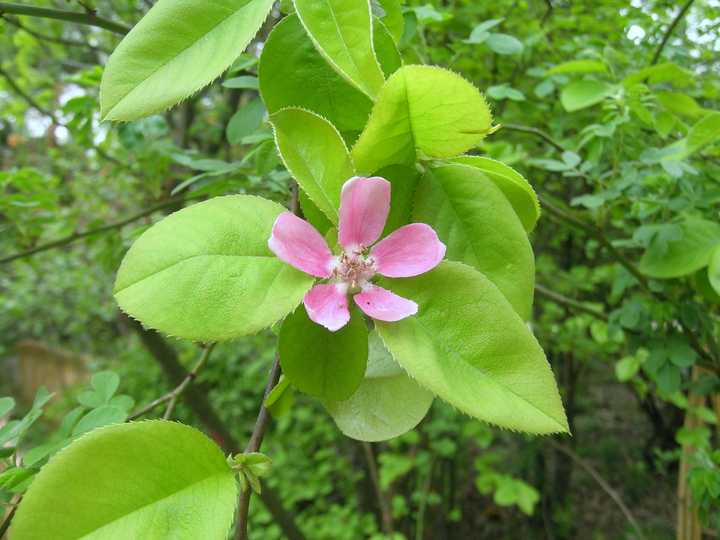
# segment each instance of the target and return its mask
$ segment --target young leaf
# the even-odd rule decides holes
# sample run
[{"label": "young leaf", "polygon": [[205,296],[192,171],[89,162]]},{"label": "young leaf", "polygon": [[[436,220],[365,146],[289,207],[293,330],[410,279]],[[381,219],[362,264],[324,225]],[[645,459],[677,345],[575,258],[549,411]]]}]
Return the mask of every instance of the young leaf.
[{"label": "young leaf", "polygon": [[547,71],[547,75],[561,74],[566,73],[587,73],[600,72],[605,73],[607,72],[607,68],[604,62],[597,60],[583,59],[585,60],[575,60],[564,62],[555,66]]},{"label": "young leaf", "polygon": [[485,157],[477,156],[461,156],[450,160],[455,163],[471,166],[477,168],[501,190],[512,206],[527,232],[532,232],[540,216],[540,207],[536,193],[528,181],[514,169],[499,161]]},{"label": "young leaf", "polygon": [[521,53],[523,49],[523,43],[513,36],[501,33],[490,33],[485,42],[494,52],[500,55],[512,55]]},{"label": "young leaf", "polygon": [[246,104],[234,114],[227,125],[226,134],[227,139],[230,144],[240,144],[244,137],[252,134],[261,126],[265,113],[265,106],[259,98],[256,98]]},{"label": "young leaf", "polygon": [[92,410],[79,420],[72,432],[73,437],[78,436],[97,428],[124,422],[128,416],[127,411],[116,406],[108,405],[104,405]]},{"label": "young leaf", "polygon": [[709,282],[716,294],[720,295],[720,245],[715,248],[711,256],[707,273]]},{"label": "young leaf", "polygon": [[689,218],[680,225],[682,236],[662,244],[652,242],[641,259],[639,266],[640,271],[651,277],[663,279],[679,277],[690,274],[708,265],[714,248],[720,244],[720,224],[697,218]]},{"label": "young leaf", "polygon": [[609,95],[612,90],[612,86],[604,82],[593,80],[583,80],[574,82],[564,87],[561,93],[561,102],[566,111],[573,112],[596,104],[602,101]]},{"label": "young leaf", "polygon": [[363,379],[368,359],[368,331],[364,318],[354,311],[349,324],[334,333],[308,319],[304,306],[300,306],[284,320],[279,337],[279,348],[280,360],[283,372],[294,386],[301,391],[320,398],[334,401],[347,399],[354,393]]},{"label": "young leaf", "polygon": [[393,280],[386,285],[396,293],[419,303],[418,315],[393,323],[375,322],[379,334],[397,362],[418,382],[465,413],[501,427],[532,433],[544,434],[569,431],[567,422],[552,372],[542,350],[528,328],[501,293],[483,274],[461,263],[444,262],[433,271],[411,279]]},{"label": "young leaf", "polygon": [[201,341],[225,340],[254,333],[273,324],[296,307],[312,284],[313,279],[279,260],[269,249],[267,244],[274,221],[285,209],[278,204],[258,197],[238,195],[215,198],[186,208],[167,217],[146,231],[129,250],[120,267],[115,285],[115,296],[121,308],[148,327],[176,336]]},{"label": "young leaf", "polygon": [[353,138],[361,131],[370,113],[372,102],[367,96],[351,85],[331,68],[316,50],[295,14],[284,19],[274,27],[263,48],[259,66],[260,91],[268,110],[271,114],[285,107],[302,107],[317,113],[331,121],[342,134],[349,134]]},{"label": "young leaf", "polygon": [[338,73],[368,96],[374,99],[384,82],[384,77],[373,48],[372,18],[369,0],[293,0],[298,16],[317,49]]},{"label": "young leaf", "polygon": [[209,439],[197,430],[178,423],[163,421],[149,421],[112,426],[95,431],[77,440],[53,457],[35,478],[19,507],[10,530],[13,539],[49,538],[60,540],[83,538],[129,538],[225,539],[232,522],[238,493],[234,475],[221,450]]},{"label": "young leaf", "polygon": [[165,110],[191,95],[221,75],[242,52],[260,27],[273,5],[273,0],[217,0],[210,2],[195,0],[159,0],[121,42],[108,60],[102,79],[100,100],[103,120],[130,121]]},{"label": "young leaf", "polygon": [[448,259],[463,262],[481,271],[504,295],[523,319],[528,319],[531,312],[534,287],[534,257],[526,233],[512,207],[498,187],[476,168],[457,164],[452,164],[430,169],[421,180],[417,190],[413,219],[431,225],[446,244]]},{"label": "young leaf", "polygon": [[106,403],[113,397],[119,386],[120,380],[118,375],[111,371],[105,371],[94,374],[91,379],[91,385],[102,399],[102,403]]},{"label": "young leaf", "polygon": [[453,157],[477,145],[491,129],[491,113],[483,97],[473,85],[451,71],[429,66],[404,66],[391,76],[381,90],[366,127],[352,151],[357,170],[362,173],[373,173],[384,167],[395,164],[413,165],[420,153],[423,157],[440,158]]},{"label": "young leaf", "polygon": [[399,436],[415,427],[426,415],[434,398],[433,394],[419,385],[398,365],[384,346],[377,332],[370,332],[368,363],[364,379],[354,394],[344,401],[325,401],[325,406],[341,431],[350,438],[365,441],[381,441]]},{"label": "young leaf", "polygon": [[354,168],[348,151],[339,133],[329,122],[320,116],[306,110],[295,108],[286,108],[275,113],[270,117],[275,133],[276,145],[287,168],[312,201],[333,223],[337,223],[341,188],[348,179],[354,176]]},{"label": "young leaf", "polygon": [[381,18],[384,25],[389,31],[395,43],[399,43],[403,35],[405,23],[400,0],[377,0],[385,13]]}]

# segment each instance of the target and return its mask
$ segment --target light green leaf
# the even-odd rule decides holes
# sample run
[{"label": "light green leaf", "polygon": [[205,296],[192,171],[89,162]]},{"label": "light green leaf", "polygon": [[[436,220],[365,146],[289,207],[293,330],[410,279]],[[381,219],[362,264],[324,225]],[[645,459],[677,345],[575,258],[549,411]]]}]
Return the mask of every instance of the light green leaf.
[{"label": "light green leaf", "polygon": [[499,188],[476,168],[465,165],[453,164],[430,169],[421,180],[417,190],[413,219],[431,225],[446,244],[448,259],[466,263],[481,271],[505,296],[523,319],[528,319],[531,313],[534,285],[534,257],[526,233],[512,207]]},{"label": "light green leaf", "polygon": [[222,86],[226,88],[237,89],[259,89],[258,78],[254,76],[243,75],[229,79],[223,81]]},{"label": "light green leaf", "polygon": [[339,133],[327,120],[312,112],[297,108],[285,108],[271,115],[270,120],[274,128],[276,144],[286,167],[311,200],[333,223],[337,223],[341,188],[346,181],[354,176],[354,168],[348,151]]},{"label": "light green leaf", "polygon": [[381,237],[385,237],[400,227],[409,223],[411,219],[412,209],[414,205],[416,189],[420,178],[420,173],[416,168],[400,165],[393,165],[377,171],[377,175],[386,179],[391,183],[391,199],[390,212],[383,232]]},{"label": "light green leaf", "polygon": [[0,419],[14,409],[15,405],[15,400],[11,397],[4,397],[0,399]]},{"label": "light green leaf", "polygon": [[404,66],[389,78],[379,95],[366,127],[352,151],[357,170],[363,173],[372,173],[389,165],[399,164],[412,165],[419,157],[442,158],[456,156],[477,145],[491,129],[491,113],[483,97],[472,84],[451,71],[429,66]]},{"label": "light green leaf", "polygon": [[566,111],[573,112],[596,104],[604,100],[612,91],[613,87],[607,83],[595,80],[574,81],[562,89],[561,96],[561,102]]},{"label": "light green leaf", "polygon": [[216,0],[212,2],[199,2],[195,0],[159,0],[121,42],[108,60],[102,79],[100,92],[101,114],[104,120],[129,121],[165,110],[191,95],[221,75],[242,52],[260,27],[273,5],[273,0]]},{"label": "light green leaf", "polygon": [[652,242],[640,261],[639,268],[642,273],[654,278],[675,278],[690,274],[708,265],[714,248],[720,244],[720,224],[697,218],[689,218],[680,225],[682,232],[682,237],[662,243]]},{"label": "light green leaf", "polygon": [[720,138],[720,112],[713,112],[705,116],[690,128],[687,137],[687,151],[691,154],[701,149],[706,146],[717,142]]},{"label": "light green leaf", "polygon": [[618,380],[622,382],[626,382],[634,377],[640,369],[642,362],[640,356],[626,356],[616,363],[615,368],[615,373]]},{"label": "light green leaf", "polygon": [[587,73],[600,72],[607,73],[607,68],[603,61],[585,59],[583,60],[576,60],[564,62],[557,65],[547,71],[547,75],[561,74],[566,73]]},{"label": "light green leaf", "polygon": [[656,91],[655,95],[659,104],[668,111],[674,114],[695,119],[702,117],[708,111],[698,104],[698,102],[692,97],[680,92],[664,91]]},{"label": "light green leaf", "polygon": [[485,42],[494,52],[500,55],[513,55],[521,53],[523,49],[523,43],[513,36],[501,33],[490,33]]},{"label": "light green leaf", "polygon": [[514,169],[499,161],[485,157],[477,156],[460,156],[449,161],[477,168],[501,190],[512,206],[527,232],[532,232],[540,216],[541,211],[536,193],[528,181]]},{"label": "light green leaf", "polygon": [[487,422],[509,429],[543,434],[569,431],[567,422],[552,371],[536,339],[499,290],[481,273],[464,264],[446,261],[430,272],[411,279],[387,280],[385,286],[397,294],[416,301],[419,305],[418,315],[393,323],[375,322],[379,334],[397,362],[419,383],[462,411]]},{"label": "light green leaf", "polygon": [[369,0],[294,0],[296,11],[302,23],[317,49],[338,73],[368,96],[374,99],[384,82],[384,77],[373,48],[372,29],[372,18]]},{"label": "light green leaf", "polygon": [[380,19],[374,17],[373,24],[373,38],[375,53],[382,70],[385,77],[389,77],[402,66],[402,60],[396,44],[390,32]]},{"label": "light green leaf", "polygon": [[265,106],[259,98],[256,98],[246,104],[233,115],[228,124],[226,130],[226,135],[227,139],[230,144],[239,144],[245,137],[254,133],[262,124],[265,113]]},{"label": "light green leaf", "polygon": [[[264,46],[259,67],[260,90],[269,112],[273,113],[285,107],[296,106],[311,110],[327,118],[342,132],[359,133],[364,125],[372,107],[372,102],[367,96],[348,83],[330,67],[315,49],[311,41],[307,36],[297,17],[293,15],[288,17],[275,26]],[[312,91],[307,90],[312,84]]]},{"label": "light green leaf", "polygon": [[719,296],[720,294],[720,245],[715,248],[711,255],[708,270],[708,279],[712,287]]},{"label": "light green leaf", "polygon": [[61,540],[82,539],[93,540],[113,538],[155,540],[173,538],[178,540],[225,539],[232,523],[238,493],[234,476],[221,450],[201,432],[178,423],[163,421],[148,421],[112,426],[98,430],[78,439],[53,457],[35,478],[19,507],[11,528],[11,537],[15,540],[46,539]]},{"label": "light green leaf", "polygon": [[238,195],[215,198],[186,208],[167,217],[146,231],[129,250],[119,270],[115,286],[115,296],[121,308],[146,326],[175,336],[202,341],[224,340],[254,333],[273,324],[297,306],[312,284],[313,279],[276,258],[267,246],[273,224],[278,215],[287,210],[278,204],[258,197]]},{"label": "light green leaf", "polygon": [[380,18],[385,26],[386,26],[395,42],[399,43],[403,35],[405,23],[400,0],[378,0],[384,12],[384,16]]},{"label": "light green leaf", "polygon": [[693,73],[672,63],[664,63],[644,68],[629,75],[623,80],[623,85],[627,86],[631,86],[638,83],[646,82],[650,84],[669,83],[677,87],[686,87],[693,83],[694,79]]},{"label": "light green leaf", "polygon": [[349,323],[338,331],[332,332],[309,319],[303,305],[285,319],[279,335],[279,348],[280,360],[283,372],[293,385],[301,391],[320,398],[335,401],[346,399],[352,395],[361,383],[366,368],[368,356],[368,330],[363,318],[357,311],[353,312]]},{"label": "light green leaf", "polygon": [[326,401],[324,405],[342,432],[349,437],[365,441],[381,441],[399,436],[415,427],[426,415],[433,401],[433,394],[420,386],[398,365],[386,349],[376,332],[370,332],[367,370],[364,379],[355,393],[347,400],[334,402]]},{"label": "light green leaf", "polygon": [[94,374],[91,379],[91,385],[100,396],[103,403],[107,403],[112,397],[118,389],[120,381],[119,376],[115,373],[111,371],[105,371]]},{"label": "light green leaf", "polygon": [[94,429],[112,424],[123,423],[127,418],[127,411],[116,406],[110,405],[105,405],[92,410],[79,420],[72,432],[73,437],[81,435]]}]

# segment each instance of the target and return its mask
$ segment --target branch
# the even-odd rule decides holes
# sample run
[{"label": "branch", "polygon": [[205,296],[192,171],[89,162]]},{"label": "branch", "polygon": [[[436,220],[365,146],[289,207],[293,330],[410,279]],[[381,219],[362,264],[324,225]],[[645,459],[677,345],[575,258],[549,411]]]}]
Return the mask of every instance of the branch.
[{"label": "branch", "polygon": [[169,401],[169,403],[163,416],[164,419],[169,419],[171,415],[178,398],[184,391],[190,383],[194,381],[198,373],[207,361],[215,346],[215,342],[204,348],[199,360],[190,372],[188,372],[182,382],[171,391],[132,414],[128,419],[128,421],[134,420],[153,410],[158,406]]},{"label": "branch", "polygon": [[29,94],[24,91],[15,81],[10,74],[0,67],[0,76],[4,78],[13,91],[15,92],[32,107],[44,115],[49,117],[55,125],[62,126],[62,123],[57,118],[53,112],[46,109],[42,106]]},{"label": "branch", "polygon": [[368,467],[372,484],[375,490],[382,519],[383,531],[388,537],[392,536],[394,527],[391,507],[380,484],[379,478],[379,474],[375,457],[372,446],[369,442],[363,441],[361,443]]},{"label": "branch", "polygon": [[539,296],[575,311],[579,311],[590,315],[607,322],[609,321],[609,317],[604,313],[575,300],[564,296],[545,287],[539,284],[535,284],[535,290],[538,295]]},{"label": "branch", "polygon": [[7,532],[9,528],[17,510],[19,504],[22,499],[21,497],[13,506],[11,510],[6,517],[2,523],[0,523],[0,539],[4,538],[4,536]]},{"label": "branch", "polygon": [[544,131],[534,127],[515,124],[502,124],[502,128],[507,130],[527,133],[539,137],[552,146],[557,150],[565,153],[566,149],[550,135]]},{"label": "branch", "polygon": [[47,41],[73,47],[78,47],[87,48],[96,53],[99,51],[109,54],[109,51],[101,47],[92,45],[86,42],[66,39],[43,34],[27,27],[18,20],[4,16],[0,12],[0,18],[5,21],[23,31],[40,41]]},{"label": "branch", "polygon": [[144,210],[125,219],[102,226],[84,231],[75,233],[60,239],[49,242],[24,251],[0,258],[0,265],[9,263],[19,259],[28,257],[41,252],[64,246],[93,235],[106,232],[120,228],[162,209],[197,198],[202,197],[202,195],[189,195],[191,196],[179,197],[170,199]]},{"label": "branch", "polygon": [[[276,356],[270,372],[269,379],[265,389],[257,419],[250,439],[245,449],[245,453],[257,452],[260,448],[270,419],[269,410],[263,405],[266,399],[279,380],[280,372],[279,356]],[[238,507],[238,513],[235,540],[247,540],[247,526],[250,498],[252,491],[249,487],[241,492]]]},{"label": "branch", "polygon": [[121,23],[100,17],[91,12],[77,12],[53,9],[12,3],[0,2],[0,14],[8,13],[18,15],[24,15],[36,17],[67,21],[90,26],[102,28],[121,35],[127,34],[130,30],[130,28]]},{"label": "branch", "polygon": [[566,455],[588,473],[609,496],[617,505],[628,521],[635,530],[638,537],[642,540],[645,538],[637,521],[622,500],[620,496],[605,480],[596,469],[582,458],[570,448],[557,442],[551,438],[546,441],[553,447]]},{"label": "branch", "polygon": [[675,28],[685,15],[695,0],[688,0],[681,9],[678,14],[673,20],[667,29],[660,44],[658,46],[654,54],[650,63],[651,66],[657,63],[665,47]]}]

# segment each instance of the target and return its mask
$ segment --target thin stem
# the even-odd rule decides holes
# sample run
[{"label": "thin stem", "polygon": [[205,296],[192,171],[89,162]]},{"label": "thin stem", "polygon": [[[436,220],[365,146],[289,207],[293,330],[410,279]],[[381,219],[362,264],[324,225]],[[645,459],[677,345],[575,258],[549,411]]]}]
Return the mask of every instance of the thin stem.
[{"label": "thin stem", "polygon": [[371,481],[375,490],[382,519],[383,532],[388,535],[392,535],[394,527],[393,524],[392,512],[385,495],[380,484],[378,470],[375,456],[371,444],[363,440],[361,444],[367,463]]},{"label": "thin stem", "polygon": [[9,263],[13,261],[31,256],[37,253],[64,246],[93,235],[110,231],[124,226],[149,215],[159,210],[190,200],[201,197],[203,195],[195,195],[169,199],[122,220],[110,223],[106,225],[72,234],[68,236],[43,244],[34,247],[25,251],[0,258],[0,265]]},{"label": "thin stem", "polygon": [[502,124],[502,128],[508,130],[531,134],[540,138],[552,146],[557,150],[564,153],[567,150],[549,134],[542,130],[534,127],[515,124]]},{"label": "thin stem", "polygon": [[0,539],[2,539],[9,529],[10,526],[18,507],[22,499],[21,495],[15,503],[14,502],[12,508],[2,523],[0,523]]},{"label": "thin stem", "polygon": [[216,344],[212,343],[205,347],[198,361],[191,371],[189,372],[178,386],[163,396],[151,402],[131,415],[128,420],[134,420],[146,414],[165,402],[169,402],[162,419],[169,419],[178,399],[189,385],[195,380],[199,372],[207,362]]},{"label": "thin stem", "polygon": [[90,26],[102,28],[121,35],[127,34],[130,30],[130,28],[121,23],[117,22],[97,16],[94,12],[78,12],[39,7],[13,3],[0,2],[0,14],[6,13],[67,21]]},{"label": "thin stem", "polygon": [[538,295],[546,299],[569,308],[573,310],[582,312],[607,322],[609,321],[609,317],[604,313],[575,300],[564,296],[539,284],[535,284],[535,290]]},{"label": "thin stem", "polygon": [[547,442],[556,449],[566,455],[588,473],[608,495],[616,504],[631,525],[635,530],[638,537],[642,540],[645,538],[637,521],[618,493],[609,484],[600,474],[596,469],[582,458],[570,448],[557,442],[552,439],[547,439]]},{"label": "thin stem", "polygon": [[658,62],[665,47],[675,28],[685,15],[695,0],[688,0],[681,9],[678,14],[673,20],[667,29],[660,44],[658,46],[653,55],[650,65],[654,65]]},{"label": "thin stem", "polygon": [[[276,356],[271,369],[268,382],[266,386],[257,419],[251,436],[245,449],[245,453],[257,452],[260,448],[270,419],[270,415],[268,410],[264,405],[265,400],[278,382],[280,375],[280,369],[279,356]],[[249,505],[252,490],[248,488],[242,491],[240,497],[238,507],[238,513],[235,540],[247,540],[247,528]]]},{"label": "thin stem", "polygon": [[96,53],[99,51],[107,53],[109,52],[101,47],[92,45],[86,42],[66,39],[43,34],[32,29],[24,25],[18,20],[0,14],[0,18],[5,21],[30,35],[40,41],[47,41],[73,47],[78,47],[87,48]]},{"label": "thin stem", "polygon": [[19,86],[8,72],[1,68],[0,69],[0,76],[4,78],[13,91],[16,93],[32,107],[44,115],[50,118],[55,125],[62,126],[62,124],[58,119],[53,112],[46,109],[37,102],[31,95],[27,93]]}]

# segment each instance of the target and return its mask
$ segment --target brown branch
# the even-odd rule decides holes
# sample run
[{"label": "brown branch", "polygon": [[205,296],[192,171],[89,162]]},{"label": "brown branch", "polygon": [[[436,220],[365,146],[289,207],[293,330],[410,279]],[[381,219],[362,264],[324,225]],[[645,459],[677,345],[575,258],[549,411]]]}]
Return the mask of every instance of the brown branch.
[{"label": "brown branch", "polygon": [[128,421],[134,420],[144,415],[164,403],[169,402],[163,417],[165,419],[169,419],[177,400],[185,390],[189,384],[193,382],[202,368],[208,360],[215,346],[215,342],[204,348],[199,360],[193,368],[185,377],[179,385],[163,396],[151,402],[131,415],[128,419]]},{"label": "brown branch", "polygon": [[172,198],[157,204],[140,212],[122,220],[110,223],[106,225],[72,234],[68,236],[43,244],[34,247],[25,251],[0,258],[0,265],[9,263],[13,261],[31,256],[37,253],[42,252],[70,244],[87,237],[106,232],[122,227],[149,215],[159,210],[201,197],[203,195],[191,195],[189,196]]},{"label": "brown branch", "polygon": [[394,528],[391,508],[386,496],[382,489],[379,479],[379,474],[375,456],[371,444],[363,440],[361,443],[368,467],[372,484],[375,490],[376,496],[382,519],[383,532],[388,536],[392,536]]},{"label": "brown branch", "polygon": [[[280,372],[279,356],[276,356],[270,372],[269,379],[264,392],[263,397],[257,419],[249,441],[245,449],[245,453],[257,452],[260,448],[270,419],[270,415],[268,409],[263,405],[266,399],[279,380]],[[249,487],[241,492],[238,507],[238,513],[235,538],[237,540],[247,540],[247,528],[249,504],[252,491]]]},{"label": "brown branch", "polygon": [[611,487],[595,468],[582,458],[570,448],[552,439],[545,440],[553,447],[566,455],[589,474],[617,505],[630,524],[635,530],[638,537],[642,540],[645,538],[637,521],[616,490]]},{"label": "brown branch", "polygon": [[658,46],[653,55],[650,65],[655,65],[658,61],[665,47],[675,28],[685,15],[695,0],[688,0],[680,10],[678,14],[673,20],[667,29],[660,44]]},{"label": "brown branch", "polygon": [[21,15],[67,21],[102,28],[121,35],[127,34],[130,30],[130,28],[121,23],[100,17],[92,12],[78,12],[39,7],[13,3],[0,2],[0,14],[8,13],[17,15]]}]

